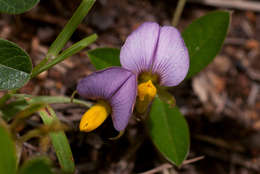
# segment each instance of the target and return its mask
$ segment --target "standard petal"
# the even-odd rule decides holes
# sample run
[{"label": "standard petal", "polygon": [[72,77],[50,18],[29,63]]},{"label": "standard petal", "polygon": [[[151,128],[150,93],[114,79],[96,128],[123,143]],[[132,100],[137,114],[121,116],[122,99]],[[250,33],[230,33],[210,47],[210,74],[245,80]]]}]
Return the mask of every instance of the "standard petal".
[{"label": "standard petal", "polygon": [[113,124],[116,130],[119,131],[123,130],[125,129],[132,114],[136,99],[137,91],[137,79],[136,75],[132,74],[129,78],[122,86],[112,97],[110,101],[110,102],[112,109],[112,116]]},{"label": "standard petal", "polygon": [[125,82],[132,74],[131,72],[122,68],[118,67],[112,67],[107,69],[95,72],[88,76],[84,78],[78,83],[77,88],[78,94],[83,97],[89,99],[100,99],[100,98],[108,100]]},{"label": "standard petal", "polygon": [[187,74],[189,66],[189,56],[187,48],[182,38],[180,33],[176,28],[168,26],[163,26],[165,27],[161,27],[160,32],[157,48],[155,55],[152,69],[153,73],[155,73],[159,74],[160,78],[160,82],[162,86],[175,86],[179,84],[185,77]]},{"label": "standard petal", "polygon": [[149,22],[147,22],[143,24],[132,33],[126,40],[120,52],[120,59],[121,65],[125,68],[130,70],[137,74],[143,71],[151,69],[152,61],[154,55],[158,39],[160,27],[157,23]]}]

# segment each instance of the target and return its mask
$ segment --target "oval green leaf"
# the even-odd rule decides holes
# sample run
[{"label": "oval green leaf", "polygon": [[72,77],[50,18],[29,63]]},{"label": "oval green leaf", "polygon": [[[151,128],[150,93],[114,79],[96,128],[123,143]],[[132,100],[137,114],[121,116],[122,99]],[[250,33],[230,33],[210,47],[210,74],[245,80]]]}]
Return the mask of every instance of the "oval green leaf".
[{"label": "oval green leaf", "polygon": [[40,0],[0,0],[0,12],[4,13],[15,14],[19,14],[29,10],[35,6],[39,1]]},{"label": "oval green leaf", "polygon": [[8,130],[1,126],[0,127],[0,158],[0,173],[3,174],[16,174],[16,152],[14,143],[8,131]]},{"label": "oval green leaf", "polygon": [[153,142],[157,148],[163,155],[165,158],[175,165],[180,166],[186,158],[189,151],[190,142],[189,137],[189,129],[186,121],[184,117],[179,110],[177,106],[171,108],[167,103],[162,102],[157,96],[153,102],[150,114],[148,121],[148,126],[150,135]]},{"label": "oval green leaf", "polygon": [[47,158],[39,157],[38,158],[32,159],[29,160],[24,163],[19,172],[19,174],[53,174],[52,170],[51,172],[50,162]]},{"label": "oval green leaf", "polygon": [[15,44],[11,42],[6,40],[0,39],[0,90],[8,90],[20,88],[26,84],[30,78],[30,76],[32,69],[32,64],[30,59],[26,52],[19,47]]},{"label": "oval green leaf", "polygon": [[189,52],[190,58],[190,66],[188,74],[186,78],[189,78],[199,72],[209,64],[215,57],[222,47],[223,43],[228,31],[230,21],[230,17],[231,13],[227,11],[214,11],[198,19],[193,22],[183,31],[182,35]]},{"label": "oval green leaf", "polygon": [[120,50],[116,48],[96,48],[98,49],[91,50],[87,53],[90,59],[92,64],[94,65],[97,70],[99,70],[113,66],[121,66],[120,61],[119,54],[120,56]]}]

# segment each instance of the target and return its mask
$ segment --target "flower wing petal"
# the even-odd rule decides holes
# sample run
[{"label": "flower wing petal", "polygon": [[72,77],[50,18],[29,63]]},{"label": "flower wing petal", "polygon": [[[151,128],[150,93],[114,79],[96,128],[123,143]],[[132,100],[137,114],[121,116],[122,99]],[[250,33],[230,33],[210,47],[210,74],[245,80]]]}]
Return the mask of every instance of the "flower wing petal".
[{"label": "flower wing petal", "polygon": [[126,40],[120,52],[120,59],[121,65],[125,68],[130,70],[137,74],[141,72],[141,71],[148,70],[151,68],[152,62],[158,39],[160,27],[157,23],[151,22],[147,22],[145,23],[144,23],[131,34]]},{"label": "flower wing petal", "polygon": [[153,73],[155,73],[159,74],[160,78],[160,82],[162,86],[175,86],[179,84],[185,77],[187,74],[189,66],[189,56],[187,48],[182,38],[180,33],[176,28],[168,26],[165,26],[160,28],[160,34],[154,60],[152,69]]},{"label": "flower wing petal", "polygon": [[110,101],[110,102],[112,109],[112,116],[113,124],[116,130],[119,131],[123,130],[125,129],[132,114],[136,99],[137,91],[137,79],[136,75],[132,74],[132,75],[122,86],[112,97]]},{"label": "flower wing petal", "polygon": [[77,88],[78,94],[84,98],[91,99],[100,99],[100,98],[108,100],[124,83],[132,74],[131,72],[122,68],[118,67],[113,67],[103,70],[95,72],[88,76],[84,78],[78,83]]}]

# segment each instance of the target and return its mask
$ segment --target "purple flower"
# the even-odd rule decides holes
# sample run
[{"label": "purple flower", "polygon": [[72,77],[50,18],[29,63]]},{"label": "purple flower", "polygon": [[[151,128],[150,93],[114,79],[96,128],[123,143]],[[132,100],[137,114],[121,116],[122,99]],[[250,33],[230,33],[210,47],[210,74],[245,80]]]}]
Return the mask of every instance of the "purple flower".
[{"label": "purple flower", "polygon": [[[125,68],[130,70],[138,75],[138,97],[145,99],[145,95],[149,104],[152,98],[156,95],[156,89],[160,86],[175,86],[179,84],[184,79],[187,74],[189,66],[189,56],[188,51],[182,38],[180,32],[176,28],[169,26],[165,26],[161,27],[156,23],[150,22],[146,22],[134,31],[127,39],[125,43],[121,49],[120,55],[120,59],[121,65]],[[149,91],[151,92],[143,93],[145,91]]]},{"label": "purple flower", "polygon": [[86,77],[79,82],[77,88],[79,95],[86,99],[90,99],[97,100],[97,104],[91,107],[83,116],[81,120],[80,126],[80,130],[83,131],[88,132],[96,128],[111,114],[114,126],[117,131],[122,131],[127,125],[129,119],[132,113],[136,98],[137,86],[136,75],[130,71],[123,68],[117,67],[112,67],[107,69],[96,72]]}]

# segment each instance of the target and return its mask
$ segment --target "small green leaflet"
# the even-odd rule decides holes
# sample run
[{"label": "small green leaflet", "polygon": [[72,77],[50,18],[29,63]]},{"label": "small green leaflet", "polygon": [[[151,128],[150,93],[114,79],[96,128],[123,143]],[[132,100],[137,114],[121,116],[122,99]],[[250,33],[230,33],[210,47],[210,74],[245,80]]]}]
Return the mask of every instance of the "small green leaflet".
[{"label": "small green leaflet", "polygon": [[190,66],[188,74],[186,78],[189,78],[201,71],[204,68],[213,60],[222,47],[223,43],[228,31],[230,21],[230,17],[231,13],[227,11],[215,11],[209,13],[206,15],[199,18],[193,22],[183,31],[182,35],[189,52],[190,60]]},{"label": "small green leaflet", "polygon": [[119,57],[120,51],[119,49],[115,48],[96,48],[98,49],[91,50],[87,53],[90,59],[92,64],[94,65],[97,70],[99,70],[113,66],[121,66]]},{"label": "small green leaflet", "polygon": [[150,135],[153,142],[157,148],[163,155],[167,159],[178,166],[180,166],[187,156],[188,155],[190,143],[189,130],[188,126],[184,117],[179,110],[177,106],[172,108],[167,104],[163,102],[157,97],[156,97],[153,102],[151,109],[150,116],[148,120],[148,126]]}]

